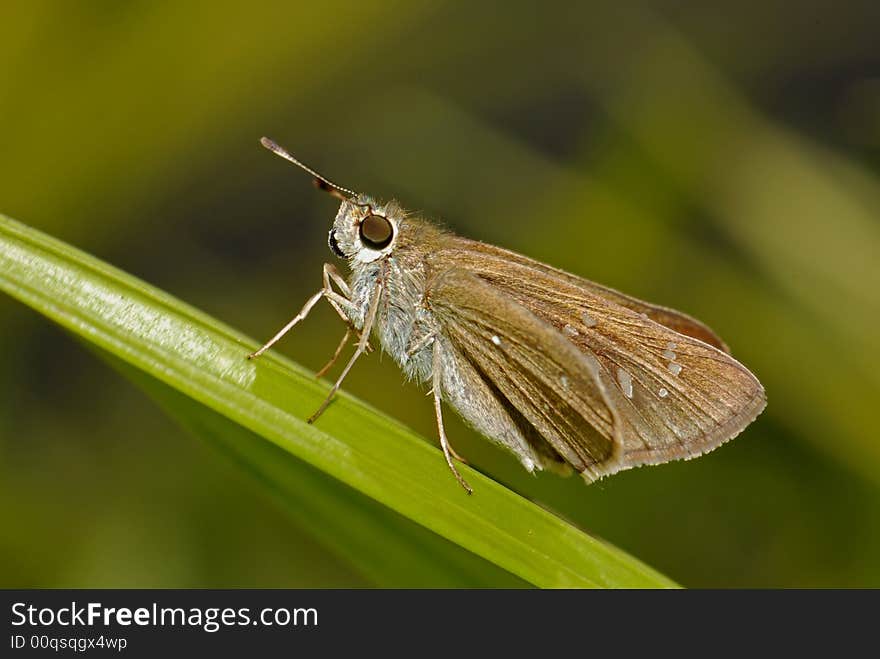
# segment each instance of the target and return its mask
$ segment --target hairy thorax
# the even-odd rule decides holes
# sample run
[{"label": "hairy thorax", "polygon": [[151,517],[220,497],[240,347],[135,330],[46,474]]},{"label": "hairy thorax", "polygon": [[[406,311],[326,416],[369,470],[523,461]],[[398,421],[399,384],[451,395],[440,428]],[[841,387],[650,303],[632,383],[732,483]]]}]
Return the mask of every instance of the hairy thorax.
[{"label": "hairy thorax", "polygon": [[424,261],[416,255],[400,256],[393,254],[380,260],[369,263],[353,263],[350,284],[352,291],[352,323],[359,329],[363,328],[371,300],[379,282],[382,291],[378,306],[373,333],[379,340],[383,349],[399,364],[407,378],[426,383],[432,376],[432,346],[438,331],[436,322],[425,303],[424,294],[427,275]]}]

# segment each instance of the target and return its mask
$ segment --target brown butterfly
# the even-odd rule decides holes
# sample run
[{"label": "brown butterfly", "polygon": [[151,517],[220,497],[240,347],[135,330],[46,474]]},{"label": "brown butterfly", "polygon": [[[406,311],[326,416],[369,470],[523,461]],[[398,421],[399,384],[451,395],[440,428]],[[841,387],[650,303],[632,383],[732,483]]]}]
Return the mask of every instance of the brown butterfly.
[{"label": "brown butterfly", "polygon": [[309,421],[314,421],[325,409],[357,358],[369,349],[369,337],[374,334],[408,377],[431,384],[441,444],[449,468],[466,491],[472,491],[454,465],[458,457],[448,442],[442,420],[441,401],[445,401],[479,432],[514,453],[527,470],[579,471],[587,482],[636,466],[700,456],[737,435],[762,412],[766,403],[763,387],[753,374],[730,355],[727,346],[711,329],[685,314],[641,301],[509,251],[453,235],[420,218],[409,215],[394,202],[384,203],[329,182],[266,137],[262,145],[311,173],[317,185],[342,201],[328,238],[331,251],[350,262],[351,276],[347,282],[331,263],[324,266],[323,284],[292,321],[251,357],[258,357],[308,314],[321,298],[326,299],[349,327],[324,373],[333,364],[353,334],[359,337],[357,348],[324,402]]}]

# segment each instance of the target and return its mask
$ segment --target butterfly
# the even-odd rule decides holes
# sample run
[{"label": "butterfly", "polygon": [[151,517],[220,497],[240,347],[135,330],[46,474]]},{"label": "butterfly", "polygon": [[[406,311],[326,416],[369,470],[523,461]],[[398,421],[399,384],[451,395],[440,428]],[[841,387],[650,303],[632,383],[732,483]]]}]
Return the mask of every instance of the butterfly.
[{"label": "butterfly", "polygon": [[578,472],[588,483],[631,467],[697,457],[735,437],[759,415],[766,405],[765,391],[756,377],[731,355],[725,343],[703,323],[681,312],[653,305],[502,248],[458,236],[403,210],[394,200],[385,203],[334,184],[264,137],[263,145],[307,171],[319,187],[342,201],[327,240],[332,253],[348,262],[351,273],[347,280],[332,263],[324,266],[322,287],[308,299],[301,312],[250,358],[257,358],[304,318],[321,299],[328,301],[348,327],[325,372],[332,366],[351,337],[357,336],[357,347],[321,407],[308,421],[313,422],[326,408],[357,359],[369,350],[372,335],[408,377],[431,386],[441,448],[453,475],[468,493],[473,492],[456,467],[457,456],[443,429],[442,403],[446,403],[477,431],[513,453],[529,472],[546,469],[562,473]]}]

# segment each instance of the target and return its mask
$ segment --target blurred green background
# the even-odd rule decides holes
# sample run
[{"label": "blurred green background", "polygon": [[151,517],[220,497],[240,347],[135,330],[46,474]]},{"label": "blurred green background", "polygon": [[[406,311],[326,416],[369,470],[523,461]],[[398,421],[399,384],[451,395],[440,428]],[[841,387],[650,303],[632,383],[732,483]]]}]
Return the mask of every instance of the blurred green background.
[{"label": "blurred green background", "polygon": [[[338,2],[302,3],[4,2],[0,12],[0,211],[93,253],[262,340],[274,333],[319,285],[334,201],[311,190],[308,178],[259,147],[258,137],[268,134],[338,183],[382,197],[392,197],[465,235],[496,243],[651,301],[685,310],[714,327],[766,385],[767,411],[737,440],[700,460],[629,471],[587,488],[580,480],[531,475],[448,414],[452,444],[478,468],[689,586],[880,586],[880,439],[874,417],[880,403],[880,48],[875,0],[849,2],[605,3]],[[0,586],[62,586],[364,586],[370,584],[290,521],[259,484],[166,418],[148,397],[43,318],[5,296],[0,302]],[[435,433],[431,403],[417,387],[405,383],[391,360],[374,356],[358,363],[345,388],[431,438]],[[279,349],[312,369],[324,364],[343,330],[327,307],[291,334]]]}]

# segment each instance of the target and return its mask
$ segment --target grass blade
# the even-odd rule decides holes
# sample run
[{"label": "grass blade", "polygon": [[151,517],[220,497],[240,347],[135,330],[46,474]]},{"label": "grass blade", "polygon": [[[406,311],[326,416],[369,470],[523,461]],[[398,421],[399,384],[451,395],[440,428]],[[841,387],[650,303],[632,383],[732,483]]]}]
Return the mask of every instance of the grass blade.
[{"label": "grass blade", "polygon": [[257,344],[219,322],[139,280],[42,233],[0,216],[0,288],[146,377],[164,385],[186,399],[209,409],[277,448],[265,465],[275,460],[300,460],[320,472],[527,582],[542,587],[667,587],[675,584],[627,554],[590,536],[476,471],[463,466],[464,474],[476,491],[468,498],[449,474],[438,449],[389,418],[343,392],[314,427],[303,420],[321,401],[328,388],[292,362],[271,354],[254,363],[245,357]]}]

